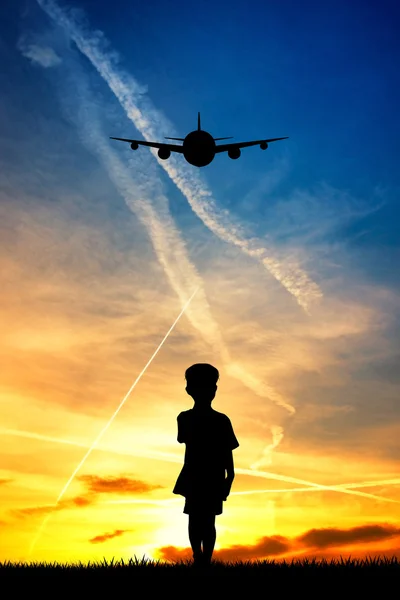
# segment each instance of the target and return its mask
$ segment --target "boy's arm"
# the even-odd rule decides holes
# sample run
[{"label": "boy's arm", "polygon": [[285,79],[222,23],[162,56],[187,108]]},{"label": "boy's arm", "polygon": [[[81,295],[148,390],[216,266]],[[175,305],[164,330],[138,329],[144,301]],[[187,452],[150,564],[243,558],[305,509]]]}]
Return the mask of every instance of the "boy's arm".
[{"label": "boy's arm", "polygon": [[227,479],[233,480],[235,476],[234,468],[233,455],[232,450],[228,450],[230,451],[227,451],[226,456],[225,468],[227,472]]},{"label": "boy's arm", "polygon": [[177,418],[178,431],[177,440],[180,443],[185,443],[186,441],[184,431],[184,426],[182,422],[182,419],[181,414],[183,413],[180,413]]},{"label": "boy's arm", "polygon": [[225,500],[229,496],[232,484],[235,477],[234,467],[233,456],[232,450],[228,450],[226,453],[225,465],[225,469],[227,473],[224,484],[224,490]]}]

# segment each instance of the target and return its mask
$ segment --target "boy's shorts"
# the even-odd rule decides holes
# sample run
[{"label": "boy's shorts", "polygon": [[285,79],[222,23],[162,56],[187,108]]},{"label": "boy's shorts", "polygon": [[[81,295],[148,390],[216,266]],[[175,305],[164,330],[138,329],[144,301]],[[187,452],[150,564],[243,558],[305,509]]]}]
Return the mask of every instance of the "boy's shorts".
[{"label": "boy's shorts", "polygon": [[186,514],[209,514],[218,515],[222,514],[223,510],[223,503],[222,499],[214,498],[193,498],[187,497],[185,503],[183,512]]}]

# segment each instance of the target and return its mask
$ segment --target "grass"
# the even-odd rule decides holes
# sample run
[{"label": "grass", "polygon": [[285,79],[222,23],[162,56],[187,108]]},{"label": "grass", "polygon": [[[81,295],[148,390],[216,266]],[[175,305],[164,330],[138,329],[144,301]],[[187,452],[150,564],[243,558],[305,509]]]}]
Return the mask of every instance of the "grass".
[{"label": "grass", "polygon": [[247,587],[240,592],[245,598],[254,586],[265,590],[266,595],[272,592],[293,595],[305,594],[324,597],[339,592],[342,598],[352,597],[367,593],[369,598],[375,591],[381,596],[400,580],[400,561],[396,558],[379,557],[360,559],[344,558],[328,560],[309,559],[285,561],[274,560],[226,562],[214,561],[209,568],[195,568],[191,560],[174,563],[135,558],[128,560],[108,561],[81,563],[13,563],[9,561],[0,563],[0,589],[13,589],[12,596],[32,595],[34,591],[44,597],[47,590],[52,598],[59,593],[74,593],[78,590],[88,589],[102,597],[128,590],[140,589],[147,594],[172,592],[176,594],[182,587],[186,594],[192,592],[196,596],[199,591],[222,585],[225,597],[227,590],[235,597],[242,583]]}]

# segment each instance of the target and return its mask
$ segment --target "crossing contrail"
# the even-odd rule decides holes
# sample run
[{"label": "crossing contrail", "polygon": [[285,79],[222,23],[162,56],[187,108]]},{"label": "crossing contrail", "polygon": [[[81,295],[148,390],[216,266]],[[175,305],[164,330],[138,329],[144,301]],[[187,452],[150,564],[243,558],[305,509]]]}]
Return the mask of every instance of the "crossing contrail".
[{"label": "crossing contrail", "polygon": [[[252,468],[251,470],[238,468],[234,470],[239,474],[248,475],[252,473],[262,478],[285,481],[285,482],[305,485],[318,491],[330,491],[359,496],[368,498],[381,500],[393,503],[400,503],[400,501],[375,495],[357,491],[354,489],[347,489],[351,486],[347,485],[349,484],[328,486],[311,482],[301,479],[269,472],[265,471],[258,471]],[[356,487],[357,484],[352,484],[350,485]]]},{"label": "crossing contrail", "polygon": [[[129,169],[119,159],[117,153],[112,150],[96,119],[88,109],[87,88],[82,76],[74,72],[72,84],[63,95],[64,102],[70,89],[74,89],[74,95],[83,93],[84,100],[77,103],[71,119],[80,121],[78,129],[84,144],[101,160],[114,184],[128,206],[146,228],[158,259],[182,304],[187,296],[187,286],[199,288],[196,300],[188,309],[187,316],[193,325],[220,356],[228,374],[237,379],[257,395],[268,400],[294,414],[296,409],[283,395],[262,379],[258,378],[232,359],[216,322],[211,313],[201,278],[189,258],[183,241],[180,237],[169,211],[168,202],[155,181],[140,181],[140,196]],[[55,23],[62,26],[84,56],[89,59],[113,92],[128,116],[146,137],[155,134],[163,125],[163,117],[143,95],[143,88],[129,75],[116,68],[108,51],[104,53],[101,48],[101,34],[81,32],[74,19],[73,11],[63,11],[55,2],[38,0],[38,4]],[[307,309],[308,301],[316,290],[314,283],[309,281],[303,271],[291,270],[286,260],[284,268],[271,254],[258,246],[256,240],[238,238],[237,233],[242,229],[224,221],[225,211],[218,210],[205,184],[182,166],[171,163],[166,171],[180,191],[184,194],[193,210],[210,230],[226,242],[239,245],[243,251],[268,266],[268,270],[296,297],[300,305]],[[151,198],[147,198],[149,185],[152,191]]]},{"label": "crossing contrail", "polygon": [[[155,151],[151,151],[161,166],[184,196],[195,213],[212,232],[222,240],[239,248],[243,253],[256,259],[294,296],[300,306],[309,314],[312,305],[323,296],[319,287],[299,265],[295,259],[286,257],[280,258],[274,250],[266,247],[263,241],[256,238],[248,238],[240,223],[234,223],[227,210],[218,209],[210,190],[200,176],[173,156],[167,162],[158,159]],[[147,141],[157,138],[162,128],[171,126],[154,106],[146,95],[144,87],[118,65],[115,52],[111,52],[101,31],[91,32],[76,21],[74,11],[63,10],[54,0],[36,0],[39,5],[47,15],[63,28],[76,45],[81,53],[88,59],[113,92],[127,116]]]},{"label": "crossing contrail", "polygon": [[[156,349],[146,364],[133,383],[115,411],[109,420],[100,432],[78,465],[74,470],[70,477],[62,489],[54,505],[52,506],[57,506],[63,496],[66,492],[72,481],[102,437],[108,429],[132,392],[160,350],[174,328],[189,305],[198,290],[197,288],[192,294],[183,307],[173,323]],[[51,514],[50,512],[43,521],[30,547],[28,557],[30,556]]]},{"label": "crossing contrail", "polygon": [[[296,482],[305,487],[255,490],[251,490],[236,492],[231,492],[231,495],[248,495],[274,493],[294,493],[299,492],[304,493],[321,491],[321,488],[328,490],[341,491],[344,489],[350,490],[362,488],[388,486],[396,486],[400,485],[400,477],[380,480],[371,480],[356,482],[336,484],[333,486],[326,486],[319,484],[312,483],[313,487],[309,487],[309,482],[296,478]],[[0,435],[7,435],[21,437],[54,443],[70,445],[77,447],[88,448],[88,444],[84,443],[22,430],[0,428]],[[182,460],[181,455],[176,454],[152,451],[135,452],[119,450],[107,447],[92,448],[95,450],[131,456],[149,458],[177,464],[181,464]],[[293,483],[293,478],[269,472],[252,469],[243,471],[246,475],[257,477],[269,476],[267,478]],[[109,504],[113,504],[136,503],[131,499],[124,500],[115,500],[103,502]],[[385,501],[398,501],[380,496],[372,495],[373,498]],[[240,469],[236,468],[236,472],[240,474]]]},{"label": "crossing contrail", "polygon": [[[76,126],[84,146],[98,158],[115,187],[129,208],[146,230],[152,243],[156,256],[172,288],[183,305],[187,297],[189,289],[199,288],[195,299],[187,309],[186,315],[193,326],[211,347],[213,352],[220,356],[228,374],[237,379],[255,394],[272,402],[294,415],[295,409],[284,396],[262,379],[257,377],[238,363],[233,361],[218,324],[212,314],[202,279],[190,258],[183,240],[176,226],[169,209],[168,201],[154,169],[151,177],[144,178],[139,172],[133,177],[125,162],[121,161],[116,150],[111,147],[101,128],[97,105],[92,103],[89,87],[79,64],[73,61],[69,78],[62,77],[61,101],[67,106],[68,116]],[[68,103],[69,91],[74,88],[72,104]],[[145,167],[148,174],[150,167]]]},{"label": "crossing contrail", "polygon": [[[87,449],[89,444],[82,442],[37,433],[24,430],[18,430],[11,428],[0,428],[0,435],[5,435],[37,440],[51,443],[60,444]],[[132,456],[158,460],[177,463],[182,463],[181,455],[153,450],[145,451],[136,450],[135,452],[131,452],[106,446],[97,446],[94,450],[126,456]]]}]

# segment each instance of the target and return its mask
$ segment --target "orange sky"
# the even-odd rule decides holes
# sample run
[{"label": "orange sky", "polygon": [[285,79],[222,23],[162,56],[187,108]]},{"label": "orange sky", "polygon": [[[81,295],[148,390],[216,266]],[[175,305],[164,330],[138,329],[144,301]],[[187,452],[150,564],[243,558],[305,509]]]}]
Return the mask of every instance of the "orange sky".
[{"label": "orange sky", "polygon": [[[34,541],[31,560],[71,562],[137,556],[170,559],[191,556],[183,498],[171,493],[183,463],[184,447],[177,442],[177,414],[193,406],[185,391],[184,370],[194,362],[210,362],[220,370],[219,389],[212,407],[229,416],[240,445],[234,452],[236,476],[222,515],[216,518],[217,536],[215,556],[225,560],[303,556],[400,554],[399,407],[399,296],[396,283],[380,274],[376,246],[364,259],[362,246],[352,251],[353,236],[364,236],[363,225],[349,233],[349,224],[375,212],[384,193],[378,185],[369,203],[315,179],[315,185],[287,184],[296,154],[271,154],[262,172],[252,171],[249,163],[222,163],[199,175],[183,163],[169,161],[162,170],[149,150],[135,155],[110,143],[109,134],[138,126],[142,134],[171,135],[169,125],[145,97],[142,112],[131,100],[145,93],[139,86],[131,97],[114,61],[92,51],[98,63],[80,62],[70,37],[65,39],[52,26],[42,36],[61,53],[52,75],[28,71],[35,80],[35,103],[29,104],[29,90],[18,98],[24,115],[15,120],[13,94],[4,101],[3,123],[20,123],[19,139],[9,132],[2,137],[0,197],[0,560],[25,560]],[[54,505],[66,483],[196,288],[198,293],[106,433],[77,474],[58,504]],[[81,44],[81,53],[97,47],[90,42]],[[40,51],[42,69],[52,70]],[[18,62],[22,80],[27,74]],[[370,271],[368,257],[376,260]]]},{"label": "orange sky", "polygon": [[[386,402],[395,391],[389,382],[352,380],[352,371],[361,365],[367,352],[384,357],[391,347],[382,330],[388,318],[381,308],[381,301],[392,301],[389,291],[370,287],[368,306],[359,288],[359,300],[344,298],[347,290],[328,294],[310,316],[305,314],[282,287],[245,258],[231,257],[225,248],[210,240],[215,259],[202,273],[212,312],[234,361],[228,366],[198,334],[187,317],[183,317],[113,423],[70,486],[57,508],[51,508],[77,464],[100,432],[178,314],[181,306],[160,276],[159,266],[144,245],[142,254],[135,251],[135,244],[118,256],[109,228],[74,227],[54,208],[41,213],[31,209],[19,214],[13,209],[14,220],[23,220],[16,240],[3,243],[0,259],[5,282],[0,299],[3,318],[1,342],[1,443],[0,498],[1,560],[23,560],[46,514],[51,513],[31,559],[67,561],[136,556],[173,559],[190,555],[183,498],[171,494],[183,460],[184,448],[176,442],[176,416],[193,404],[184,391],[184,369],[195,361],[208,361],[220,368],[221,380],[213,408],[229,415],[241,446],[234,453],[236,477],[222,516],[217,517],[216,557],[224,559],[319,555],[390,553],[399,551],[399,494],[398,461],[391,455],[400,427],[390,418],[374,418],[380,408],[376,390]],[[239,369],[270,386],[272,400],[253,391],[235,375]],[[341,491],[313,490],[311,484],[344,486]],[[195,297],[192,308],[201,314],[202,303]],[[275,402],[276,397],[283,399],[295,412]],[[138,225],[132,220],[130,225],[133,235]]]}]

